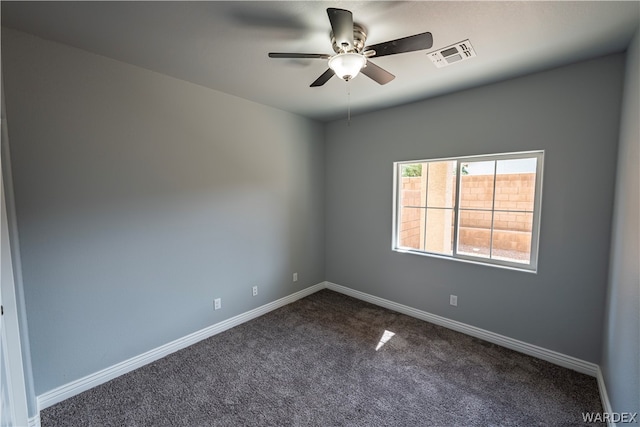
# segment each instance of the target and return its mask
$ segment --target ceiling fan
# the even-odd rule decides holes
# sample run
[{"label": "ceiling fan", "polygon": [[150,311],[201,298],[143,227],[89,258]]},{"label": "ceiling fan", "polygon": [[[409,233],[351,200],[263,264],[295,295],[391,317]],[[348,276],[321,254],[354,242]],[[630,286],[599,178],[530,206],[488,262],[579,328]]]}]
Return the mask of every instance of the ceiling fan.
[{"label": "ceiling fan", "polygon": [[302,53],[282,53],[272,52],[268,54],[270,58],[278,58],[299,59],[303,58],[328,60],[328,69],[309,86],[314,87],[322,86],[335,75],[346,81],[353,79],[361,72],[381,85],[388,83],[396,77],[394,75],[371,62],[369,58],[386,56],[432,48],[433,42],[432,34],[427,32],[365,47],[366,31],[364,27],[353,22],[352,12],[344,9],[328,8],[327,12],[332,29],[331,42],[335,55]]}]

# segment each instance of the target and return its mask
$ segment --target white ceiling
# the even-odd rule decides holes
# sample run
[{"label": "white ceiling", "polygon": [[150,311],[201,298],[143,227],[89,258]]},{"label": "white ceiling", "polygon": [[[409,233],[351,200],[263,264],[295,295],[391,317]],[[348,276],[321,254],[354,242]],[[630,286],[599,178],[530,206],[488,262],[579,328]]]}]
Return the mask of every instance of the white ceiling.
[{"label": "white ceiling", "polygon": [[[346,116],[349,101],[352,114],[428,98],[454,91],[610,53],[623,51],[638,28],[640,9],[639,1],[617,2],[551,2],[359,1],[161,2],[14,2],[2,1],[2,25],[14,28],[250,100],[321,120],[329,120]],[[332,53],[329,36],[330,25],[325,11],[330,6],[353,11],[354,21],[368,28],[367,44],[374,44],[427,31],[433,33],[434,49],[378,58],[372,61],[396,75],[396,80],[382,87],[362,74],[348,84],[335,77],[322,87],[310,88],[310,84],[328,68],[325,60],[288,60],[267,58],[267,52]],[[432,64],[425,53],[469,38],[478,57],[439,69]]]}]

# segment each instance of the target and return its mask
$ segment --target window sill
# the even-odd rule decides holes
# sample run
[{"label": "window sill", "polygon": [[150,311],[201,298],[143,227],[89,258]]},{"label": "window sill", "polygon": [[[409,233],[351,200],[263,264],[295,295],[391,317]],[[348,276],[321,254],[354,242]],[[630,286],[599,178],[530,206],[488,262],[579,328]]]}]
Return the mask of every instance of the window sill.
[{"label": "window sill", "polygon": [[401,248],[392,248],[393,251],[398,253],[407,254],[454,261],[459,262],[503,269],[528,273],[537,274],[537,268],[533,269],[503,264],[478,261],[466,258],[443,255]]}]

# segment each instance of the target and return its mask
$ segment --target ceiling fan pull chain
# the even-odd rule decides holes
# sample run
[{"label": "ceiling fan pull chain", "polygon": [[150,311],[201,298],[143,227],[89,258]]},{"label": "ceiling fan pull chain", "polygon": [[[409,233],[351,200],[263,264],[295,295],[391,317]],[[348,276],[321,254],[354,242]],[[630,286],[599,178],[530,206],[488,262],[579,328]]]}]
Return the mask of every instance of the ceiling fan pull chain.
[{"label": "ceiling fan pull chain", "polygon": [[350,81],[346,81],[347,85],[348,105],[348,126],[350,126],[351,115],[350,110],[350,88]]}]

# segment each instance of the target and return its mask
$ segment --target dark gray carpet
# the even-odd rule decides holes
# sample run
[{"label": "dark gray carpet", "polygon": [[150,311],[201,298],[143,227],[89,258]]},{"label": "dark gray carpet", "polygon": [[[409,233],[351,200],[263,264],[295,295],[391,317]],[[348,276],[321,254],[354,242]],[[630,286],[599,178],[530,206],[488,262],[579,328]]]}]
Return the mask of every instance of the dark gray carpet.
[{"label": "dark gray carpet", "polygon": [[[42,426],[438,426],[558,426],[583,425],[582,412],[602,412],[596,380],[588,376],[437,326],[330,291],[324,290],[194,345],[44,410],[41,414]],[[396,333],[380,349],[375,350],[385,331]]]}]

